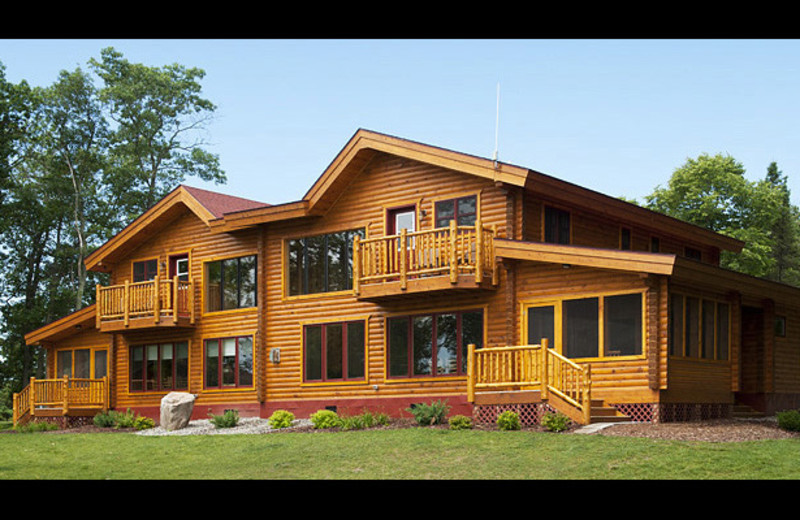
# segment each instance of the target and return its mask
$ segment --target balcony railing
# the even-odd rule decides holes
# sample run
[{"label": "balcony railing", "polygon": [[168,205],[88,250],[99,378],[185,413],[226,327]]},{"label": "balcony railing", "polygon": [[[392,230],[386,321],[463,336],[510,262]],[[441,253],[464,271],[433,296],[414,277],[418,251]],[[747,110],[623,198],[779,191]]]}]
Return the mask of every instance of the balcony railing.
[{"label": "balcony railing", "polygon": [[367,239],[356,237],[354,242],[353,275],[354,292],[358,296],[363,288],[370,285],[391,282],[395,283],[400,291],[406,291],[410,280],[420,280],[438,276],[446,278],[450,284],[458,284],[460,275],[467,274],[474,276],[475,285],[479,285],[489,279],[493,285],[497,285],[497,275],[493,239],[496,234],[496,227],[486,228],[478,220],[474,226],[458,226],[452,220],[449,227],[430,230],[410,232],[404,229],[399,234]]},{"label": "balcony railing", "polygon": [[176,277],[169,279],[162,279],[157,275],[153,280],[131,283],[127,281],[123,284],[103,287],[98,285],[96,289],[97,315],[97,325],[101,330],[122,329],[133,326],[137,328],[162,326],[195,325],[195,308],[194,301],[195,293],[194,282],[180,280]]}]

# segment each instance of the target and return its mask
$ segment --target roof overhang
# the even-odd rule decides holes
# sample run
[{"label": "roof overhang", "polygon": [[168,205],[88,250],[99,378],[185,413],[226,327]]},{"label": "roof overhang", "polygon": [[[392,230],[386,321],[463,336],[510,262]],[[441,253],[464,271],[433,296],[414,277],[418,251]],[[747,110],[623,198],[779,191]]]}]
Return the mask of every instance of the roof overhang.
[{"label": "roof overhang", "polygon": [[36,345],[40,345],[44,343],[57,341],[73,335],[90,328],[94,328],[96,321],[96,306],[94,304],[74,312],[60,319],[50,323],[25,335],[25,341],[27,346]]}]

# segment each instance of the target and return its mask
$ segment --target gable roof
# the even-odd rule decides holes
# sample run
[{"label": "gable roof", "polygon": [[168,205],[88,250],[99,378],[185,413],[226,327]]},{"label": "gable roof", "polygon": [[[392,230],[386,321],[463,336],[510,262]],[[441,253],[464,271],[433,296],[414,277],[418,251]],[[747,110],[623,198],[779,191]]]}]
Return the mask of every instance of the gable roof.
[{"label": "gable roof", "polygon": [[93,329],[96,321],[95,304],[92,304],[26,334],[24,338],[27,346],[37,345],[46,341],[53,342],[70,336],[79,332],[83,329]]},{"label": "gable roof", "polygon": [[268,204],[251,200],[187,186],[181,184],[92,253],[84,260],[88,270],[103,271],[107,270],[107,266],[151,237],[153,233],[161,229],[180,215],[191,212],[207,225],[220,218],[227,212],[245,211],[269,206]]}]

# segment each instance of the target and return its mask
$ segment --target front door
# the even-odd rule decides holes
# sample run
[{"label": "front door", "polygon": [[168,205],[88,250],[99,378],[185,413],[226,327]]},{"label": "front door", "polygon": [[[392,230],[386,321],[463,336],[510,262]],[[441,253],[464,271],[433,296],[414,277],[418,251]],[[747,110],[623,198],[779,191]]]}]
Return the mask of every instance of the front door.
[{"label": "front door", "polygon": [[388,211],[387,220],[387,235],[394,235],[399,234],[401,229],[406,229],[408,233],[415,231],[416,210],[416,206],[410,206],[406,207],[392,209]]},{"label": "front door", "polygon": [[170,256],[169,275],[170,279],[176,276],[182,281],[189,281],[189,263],[188,254]]}]

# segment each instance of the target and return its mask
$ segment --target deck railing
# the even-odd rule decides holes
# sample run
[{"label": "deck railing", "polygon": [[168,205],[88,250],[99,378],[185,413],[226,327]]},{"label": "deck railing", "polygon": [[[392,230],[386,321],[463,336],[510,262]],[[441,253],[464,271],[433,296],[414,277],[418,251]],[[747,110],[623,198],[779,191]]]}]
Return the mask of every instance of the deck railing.
[{"label": "deck railing", "polygon": [[180,280],[176,277],[169,279],[163,279],[157,276],[152,280],[130,283],[126,280],[124,284],[103,287],[97,284],[96,290],[97,314],[98,326],[105,321],[123,320],[126,327],[132,319],[152,317],[155,324],[159,324],[162,317],[171,317],[176,324],[180,317],[187,317],[193,325],[195,319],[194,312],[194,282]]},{"label": "deck railing", "polygon": [[58,379],[41,379],[31,378],[29,384],[21,392],[13,394],[13,420],[15,426],[24,416],[35,417],[38,409],[41,415],[53,416],[53,413],[42,413],[45,409],[51,411],[58,410],[61,415],[69,415],[70,409],[85,409],[107,410],[109,406],[109,388],[107,376],[101,379],[77,378],[66,377]]},{"label": "deck railing", "polygon": [[401,289],[405,289],[409,278],[438,275],[449,275],[451,283],[457,283],[459,273],[474,273],[476,283],[481,283],[485,277],[490,277],[493,283],[497,284],[493,238],[496,234],[496,227],[486,228],[478,220],[474,226],[458,226],[455,221],[450,221],[449,227],[410,232],[404,229],[399,234],[363,239],[356,237],[354,241],[353,272],[354,291],[358,296],[360,284],[399,281]]},{"label": "deck railing", "polygon": [[548,347],[548,339],[543,339],[541,344],[492,348],[476,349],[474,345],[469,345],[468,356],[468,401],[474,402],[476,392],[485,391],[520,390],[540,390],[542,400],[546,400],[551,392],[580,412],[586,424],[590,421],[591,405],[591,372],[588,366],[582,367]]}]

